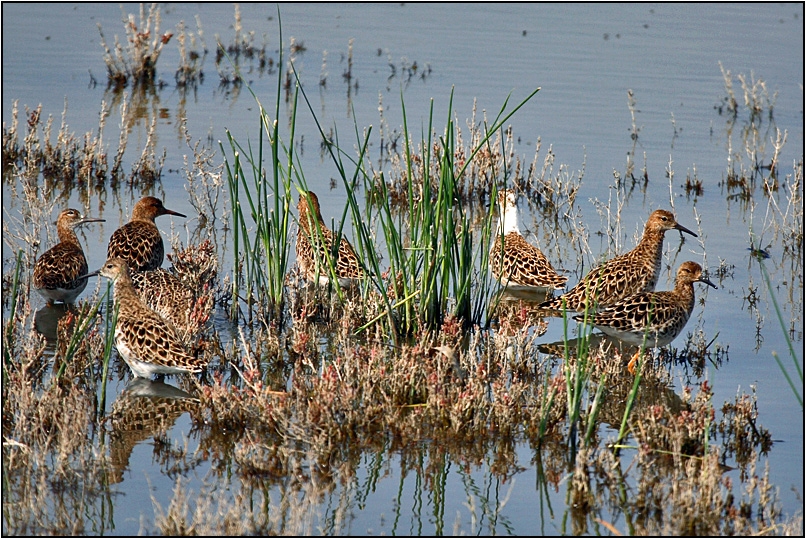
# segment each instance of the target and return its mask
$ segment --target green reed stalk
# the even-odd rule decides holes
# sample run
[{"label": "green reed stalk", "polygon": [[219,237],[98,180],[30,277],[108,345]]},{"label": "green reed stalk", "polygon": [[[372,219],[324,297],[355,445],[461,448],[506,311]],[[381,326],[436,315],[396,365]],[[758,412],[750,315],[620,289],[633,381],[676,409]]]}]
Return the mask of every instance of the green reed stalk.
[{"label": "green reed stalk", "polygon": [[[105,413],[106,393],[109,366],[115,339],[115,332],[120,306],[121,305],[113,303],[113,309],[106,309],[105,342],[103,360],[102,376],[101,383],[102,383],[99,410],[99,418]],[[107,292],[101,299],[101,301],[110,296],[113,284],[108,282]]]},{"label": "green reed stalk", "polygon": [[607,377],[606,373],[601,376],[596,389],[590,411],[586,419],[587,423],[587,428],[585,433],[584,442],[586,446],[591,446],[593,439],[593,435],[597,422],[598,416],[604,396],[604,392],[606,387]]},{"label": "green reed stalk", "polygon": [[[803,371],[797,358],[792,341],[787,330],[780,307],[775,296],[769,274],[763,261],[759,258],[759,264],[773,304],[775,309],[778,320],[789,349],[791,359],[800,380],[801,389],[804,381]],[[803,409],[803,397],[799,392],[792,379],[784,366],[777,353],[773,350],[772,354],[799,404]]]},{"label": "green reed stalk", "polygon": [[[223,146],[220,146],[224,160],[224,167],[227,177],[227,183],[230,197],[232,218],[233,223],[231,228],[233,236],[233,251],[237,257],[240,252],[241,236],[248,238],[246,226],[239,199],[239,183],[240,173],[239,154],[235,153],[235,163],[231,166],[224,151]],[[239,306],[239,299],[242,283],[242,271],[237,270],[239,265],[236,259],[232,285],[232,302],[230,314],[231,318],[236,318]],[[249,265],[245,257],[249,255],[244,250],[244,264]],[[247,285],[251,284],[251,279],[246,280]]]},{"label": "green reed stalk", "polygon": [[[565,376],[568,421],[571,426],[572,438],[575,437],[577,420],[579,419],[579,413],[583,396],[584,378],[587,356],[587,340],[583,340],[582,336],[577,338],[577,347],[576,360],[572,369],[568,344],[568,319],[564,314],[563,321],[563,339],[565,343],[563,364],[563,368]],[[587,323],[587,311],[584,318]]]},{"label": "green reed stalk", "polygon": [[592,441],[598,415],[600,410],[606,387],[607,375],[603,374],[596,386],[591,407],[583,419],[582,410],[582,402],[592,391],[590,353],[590,339],[593,327],[588,320],[593,313],[592,309],[586,309],[583,314],[583,321],[577,326],[583,328],[576,341],[576,360],[572,369],[569,361],[570,357],[568,343],[568,312],[563,305],[563,329],[565,348],[563,363],[563,367],[565,374],[567,398],[567,415],[570,428],[569,439],[571,454],[571,461],[575,460],[577,440],[577,432],[584,427],[584,433],[583,443],[589,445]]},{"label": "green reed stalk", "polygon": [[60,379],[64,372],[68,363],[71,362],[79,346],[95,321],[96,316],[105,298],[109,297],[110,286],[104,294],[86,315],[80,313],[76,321],[78,327],[73,331],[62,362],[56,376],[56,380]]},{"label": "green reed stalk", "polygon": [[[237,150],[238,144],[228,132],[228,139],[234,154],[233,164],[230,165],[223,147],[221,149],[225,164],[232,208],[233,224],[233,237],[234,253],[242,253],[242,258],[240,271],[236,268],[233,280],[233,300],[231,316],[235,317],[239,308],[239,298],[247,301],[251,319],[252,306],[256,299],[254,289],[259,290],[265,289],[264,285],[265,277],[261,271],[259,244],[256,233],[253,244],[249,232],[250,226],[244,214],[244,210],[239,193],[244,192],[249,209],[252,226],[256,226],[256,222],[260,222],[260,217],[256,211],[254,197],[246,181],[246,174],[241,164],[241,152]],[[262,142],[258,159],[262,160]],[[260,191],[262,187],[259,183],[256,188]]]},{"label": "green reed stalk", "polygon": [[540,405],[540,422],[538,428],[538,437],[539,443],[542,442],[543,437],[545,434],[549,416],[553,405],[557,390],[554,386],[549,384],[550,378],[548,372],[547,375],[543,377],[543,388],[542,397]]},{"label": "green reed stalk", "polygon": [[[642,360],[640,355],[636,367],[636,372],[630,392],[628,395],[624,411],[617,438],[614,444],[614,449],[616,453],[622,448],[622,442],[628,433],[628,426],[627,428],[628,419],[635,405],[640,384],[642,377]],[[639,352],[643,356],[643,346]]]}]

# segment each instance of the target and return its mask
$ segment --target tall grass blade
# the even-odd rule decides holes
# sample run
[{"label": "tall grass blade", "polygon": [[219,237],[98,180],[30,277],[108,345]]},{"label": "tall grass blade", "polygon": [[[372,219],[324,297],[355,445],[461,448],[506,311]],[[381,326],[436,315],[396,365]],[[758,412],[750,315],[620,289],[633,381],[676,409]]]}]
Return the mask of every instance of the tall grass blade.
[{"label": "tall grass blade", "polygon": [[[774,292],[769,274],[763,261],[759,259],[759,264],[763,273],[763,277],[768,289],[772,303],[773,303],[779,323],[788,346],[791,358],[800,381],[801,392],[802,391],[804,379],[802,367],[798,361],[793,344],[785,325],[782,313]],[[792,390],[799,404],[803,409],[803,396],[795,385],[790,376],[776,352],[772,354]]]},{"label": "tall grass blade", "polygon": [[[101,393],[99,409],[99,418],[105,413],[106,399],[106,393],[108,378],[109,366],[115,339],[115,332],[120,306],[113,303],[113,309],[106,309],[105,341],[101,385]],[[104,301],[104,298],[110,297],[113,284],[109,282],[107,291],[100,301]]]}]

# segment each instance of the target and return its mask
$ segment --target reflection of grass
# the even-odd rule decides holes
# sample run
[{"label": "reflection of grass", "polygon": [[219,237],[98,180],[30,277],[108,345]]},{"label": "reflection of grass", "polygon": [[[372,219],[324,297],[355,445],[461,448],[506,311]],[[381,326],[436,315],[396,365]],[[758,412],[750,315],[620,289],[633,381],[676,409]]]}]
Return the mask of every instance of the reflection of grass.
[{"label": "reflection of grass", "polygon": [[[795,283],[802,278],[803,228],[803,157],[794,163],[793,174],[785,176],[786,207],[779,205],[780,177],[780,157],[787,140],[787,132],[776,128],[773,114],[777,93],[770,95],[766,82],[751,73],[749,77],[741,73],[735,76],[743,94],[737,99],[734,89],[734,76],[720,64],[727,95],[716,111],[726,117],[726,131],[730,149],[733,131],[737,121],[741,121],[740,135],[743,151],[729,152],[729,165],[723,185],[728,192],[727,201],[740,200],[752,223],[760,188],[767,205],[761,237],[756,237],[751,226],[749,250],[753,259],[758,261],[787,344],[790,356],[800,383],[798,388],[776,352],[772,354],[802,408],[803,369],[795,353],[790,333],[787,329],[765,263],[770,256],[772,242],[766,245],[762,242],[764,233],[772,231],[775,240],[779,240],[783,247],[783,260],[791,260],[793,272],[789,279],[791,290],[795,289]],[[746,299],[757,315],[757,346],[760,346],[762,318],[755,305],[758,299],[757,291],[751,284]],[[773,148],[769,153],[767,143]],[[796,302],[790,297],[793,306]]]},{"label": "reflection of grass", "polygon": [[9,296],[10,300],[9,314],[4,333],[3,352],[3,380],[5,383],[6,375],[6,369],[12,362],[12,352],[14,345],[15,330],[17,317],[17,305],[20,298],[20,282],[22,267],[23,250],[21,248],[17,253],[11,288]]}]

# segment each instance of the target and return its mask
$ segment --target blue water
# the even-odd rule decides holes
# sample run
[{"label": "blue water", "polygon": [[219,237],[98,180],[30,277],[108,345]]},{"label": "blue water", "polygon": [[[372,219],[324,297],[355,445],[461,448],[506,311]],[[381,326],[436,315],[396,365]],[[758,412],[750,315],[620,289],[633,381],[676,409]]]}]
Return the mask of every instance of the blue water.
[{"label": "blue water", "polygon": [[[613,171],[623,173],[632,144],[628,89],[635,95],[639,136],[635,159],[637,173],[645,163],[650,181],[645,195],[635,196],[622,210],[622,245],[629,248],[651,210],[674,205],[679,222],[696,231],[696,214],[702,218],[702,243],[687,242],[682,255],[715,270],[722,259],[736,269],[719,290],[696,291],[707,303],[696,308],[689,329],[698,321],[706,336],[730,347],[730,363],[707,373],[718,404],[755,385],[759,396],[759,423],[772,431],[776,444],[769,457],[772,481],[779,488],[785,514],[803,509],[803,415],[771,354],[789,355],[770,300],[747,250],[751,226],[773,250],[768,267],[787,321],[795,319],[795,348],[803,364],[803,259],[794,271],[781,262],[781,244],[764,225],[766,200],[758,191],[754,218],[719,187],[727,171],[726,118],[715,111],[727,94],[719,63],[733,74],[764,80],[774,101],[775,125],[789,136],[780,159],[782,175],[791,174],[793,162],[803,157],[803,4],[359,4],[318,4],[279,4],[285,42],[292,36],[306,47],[295,63],[320,122],[338,131],[343,146],[353,147],[355,125],[379,130],[379,98],[390,129],[402,125],[401,96],[405,101],[410,130],[417,135],[426,128],[432,100],[438,129],[445,125],[452,90],[454,117],[463,128],[475,102],[492,120],[508,96],[517,103],[537,87],[542,90],[510,121],[517,140],[515,151],[530,163],[538,137],[556,154],[555,169],[565,163],[572,173],[584,168],[584,181],[577,200],[590,233],[591,261],[608,248],[593,234],[604,227],[592,203],[613,196]],[[68,126],[78,134],[97,129],[106,76],[96,23],[102,24],[108,43],[123,32],[119,4],[7,4],[3,5],[3,122],[8,124],[13,100],[32,108],[40,103],[58,126],[66,98]],[[244,88],[238,96],[219,87],[213,59],[216,33],[225,44],[233,40],[233,7],[228,4],[169,4],[163,7],[162,29],[172,29],[182,19],[195,32],[194,15],[200,16],[208,49],[204,84],[184,98],[174,89],[173,74],[179,55],[174,41],[167,45],[158,63],[158,76],[167,83],[152,105],[159,115],[157,148],[168,150],[163,185],[167,207],[193,216],[184,188],[183,156],[190,153],[176,127],[182,110],[194,139],[222,141],[228,128],[240,141],[257,135],[256,104]],[[433,518],[418,513],[412,474],[404,484],[405,523],[392,524],[390,516],[400,477],[399,467],[393,457],[386,476],[360,509],[353,507],[349,530],[355,533],[434,533]],[[174,482],[153,464],[148,441],[136,446],[121,488],[126,502],[118,504],[115,533],[137,533],[141,514],[152,517],[151,495],[167,506]],[[518,456],[525,471],[499,487],[499,496],[513,489],[494,531],[504,534],[510,521],[515,532],[558,533],[564,499],[553,500],[554,516],[535,509],[545,503],[537,490],[531,450],[523,446]],[[341,185],[329,192],[330,178],[338,176],[328,158],[320,159],[318,136],[308,110],[298,115],[297,133],[304,135],[302,165],[308,184],[322,194],[324,219],[338,218],[347,200]],[[242,4],[243,30],[254,30],[276,62],[278,43],[278,10],[275,4]],[[90,267],[103,263],[105,238],[125,219],[140,193],[129,193],[105,207],[106,223],[88,234]],[[466,487],[456,465],[449,474],[444,533],[451,533],[457,517],[464,531],[490,533],[482,524],[473,525],[465,501]],[[253,72],[245,77],[271,111],[277,76]],[[755,319],[744,300],[751,286],[758,286],[765,323],[760,347],[755,338]],[[135,158],[144,144],[147,121],[141,119],[131,130],[127,164]],[[706,190],[699,198],[687,198],[680,186],[695,169]],[[353,37],[353,85],[349,91],[343,76],[349,40]],[[112,152],[116,148],[118,116],[113,112],[104,137]],[[180,441],[190,424],[183,416],[170,434]],[[733,133],[733,151],[741,154],[741,118]],[[327,51],[327,86],[319,88],[323,51]],[[406,83],[401,72],[416,61],[419,74]],[[491,477],[483,465],[472,473],[477,482]],[[558,340],[562,329],[551,326],[545,341]],[[671,273],[664,271],[658,289],[671,287]],[[675,177],[671,187],[665,173],[671,159]],[[3,244],[4,274],[9,266],[8,244]],[[4,212],[17,211],[4,195]],[[124,4],[126,13],[137,13],[137,4]],[[184,222],[172,221],[184,240]],[[167,220],[159,224],[165,234],[171,229]],[[204,476],[203,466],[193,472],[197,480]],[[741,101],[742,91],[734,79],[734,90]],[[90,72],[100,84],[90,87]]]}]

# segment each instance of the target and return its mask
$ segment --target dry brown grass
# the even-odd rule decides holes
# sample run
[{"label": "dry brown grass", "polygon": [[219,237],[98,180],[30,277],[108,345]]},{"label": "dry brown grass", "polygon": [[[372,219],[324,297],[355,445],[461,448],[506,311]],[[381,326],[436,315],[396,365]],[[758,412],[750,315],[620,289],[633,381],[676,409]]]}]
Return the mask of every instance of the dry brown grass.
[{"label": "dry brown grass", "polygon": [[[542,212],[543,216],[567,221],[576,215],[576,195],[581,185],[584,169],[573,173],[563,164],[555,172],[554,155],[550,146],[544,157],[541,153],[542,141],[538,138],[533,159],[529,162],[515,151],[516,138],[511,127],[496,131],[477,153],[472,154],[473,149],[479,147],[488,135],[490,124],[485,110],[481,119],[477,118],[476,101],[464,130],[457,119],[455,151],[451,161],[456,171],[466,166],[463,174],[457,178],[456,196],[469,205],[472,211],[476,211],[489,201],[494,187],[506,185],[514,189]],[[389,165],[385,180],[393,205],[404,206],[408,204],[408,172],[405,145],[397,131],[391,131],[385,123],[381,107],[379,146],[384,150],[378,165],[382,168]],[[432,182],[432,192],[436,192],[440,172],[440,156],[442,149],[436,141],[430,150],[429,171],[424,170],[423,149],[410,140],[412,154],[409,158],[412,164],[412,184],[417,186],[415,200],[422,195],[423,177],[429,177]],[[380,173],[375,171],[374,178],[376,182],[381,180]],[[435,133],[431,140],[438,141],[440,133]]]},{"label": "dry brown grass", "polygon": [[36,179],[41,175],[43,182],[39,189],[43,190],[47,200],[55,200],[59,197],[67,199],[75,192],[87,205],[94,188],[107,186],[114,187],[124,181],[130,186],[150,191],[160,179],[166,154],[157,157],[155,145],[156,114],[147,131],[147,140],[141,153],[128,176],[122,169],[122,159],[128,143],[127,129],[121,129],[118,148],[114,158],[110,159],[103,135],[107,119],[116,107],[120,110],[121,125],[128,125],[142,116],[132,116],[133,105],[150,101],[141,94],[132,94],[140,97],[140,101],[134,98],[131,104],[126,95],[114,97],[112,107],[102,101],[98,133],[87,132],[82,138],[70,132],[66,122],[67,102],[62,115],[62,123],[54,142],[52,134],[53,118],[43,119],[41,105],[33,110],[26,109],[26,131],[21,144],[19,140],[17,105],[13,107],[11,124],[3,127],[3,143],[4,181],[14,178]]},{"label": "dry brown grass", "polygon": [[107,69],[108,88],[121,89],[127,86],[153,86],[156,81],[156,67],[164,45],[168,43],[174,33],[170,31],[160,33],[161,15],[160,7],[153,2],[149,7],[147,16],[144,3],[140,5],[139,23],[133,14],[122,13],[122,20],[126,37],[126,48],[121,44],[117,34],[114,40],[114,53],[109,47],[100,24],[98,26],[102,46],[105,52],[104,59]]},{"label": "dry brown grass", "polygon": [[[90,533],[92,522],[102,523],[100,512],[105,497],[109,495],[105,482],[108,461],[98,447],[97,405],[93,366],[87,364],[90,356],[83,350],[68,364],[64,375],[58,383],[51,382],[49,364],[52,358],[42,357],[41,337],[31,330],[29,343],[16,341],[15,362],[3,366],[3,496],[4,532],[22,535],[60,534],[74,535]],[[91,335],[86,339],[87,347],[97,347],[99,340]]]}]

